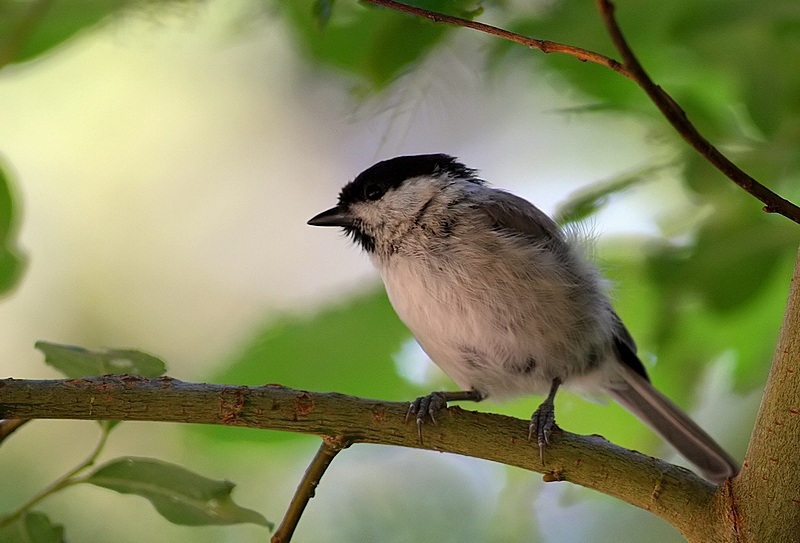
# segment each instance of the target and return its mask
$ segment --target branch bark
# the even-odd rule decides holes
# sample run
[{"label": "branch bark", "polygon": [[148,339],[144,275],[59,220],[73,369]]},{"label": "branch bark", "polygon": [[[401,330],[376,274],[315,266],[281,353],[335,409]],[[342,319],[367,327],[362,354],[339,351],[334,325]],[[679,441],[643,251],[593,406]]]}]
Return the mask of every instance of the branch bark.
[{"label": "branch bark", "polygon": [[280,525],[272,537],[269,543],[288,543],[292,539],[294,532],[309,501],[313,497],[322,477],[338,453],[351,444],[345,439],[323,438],[321,445],[306,471],[297,489]]},{"label": "branch bark", "polygon": [[434,22],[448,24],[472,29],[504,39],[544,53],[559,53],[572,56],[581,61],[595,63],[613,70],[632,80],[634,75],[621,63],[607,56],[582,48],[548,40],[537,39],[477,21],[449,15],[401,3],[394,0],[362,0],[368,3],[388,8],[428,19]]},{"label": "branch bark", "polygon": [[797,452],[800,435],[800,252],[798,252],[794,276],[779,340],[755,425],[740,475],[731,487],[729,529],[738,541],[745,543],[765,541],[777,541],[800,542],[800,488],[797,483],[800,472],[800,456]]},{"label": "branch bark", "polygon": [[105,376],[80,379],[54,380],[24,380],[8,379],[0,381],[0,418],[35,418],[101,420],[105,419],[215,424],[306,433],[356,443],[371,443],[427,449],[476,457],[543,473],[545,481],[569,481],[611,495],[662,517],[693,541],[719,541],[719,508],[724,491],[713,486],[686,469],[616,446],[597,436],[581,436],[557,430],[548,449],[546,466],[541,466],[536,443],[527,442],[528,422],[500,415],[466,411],[454,406],[433,425],[426,427],[425,443],[419,444],[415,426],[403,424],[408,404],[383,402],[333,393],[316,393],[272,385],[253,387],[187,383],[166,377],[151,379],[128,376]]}]

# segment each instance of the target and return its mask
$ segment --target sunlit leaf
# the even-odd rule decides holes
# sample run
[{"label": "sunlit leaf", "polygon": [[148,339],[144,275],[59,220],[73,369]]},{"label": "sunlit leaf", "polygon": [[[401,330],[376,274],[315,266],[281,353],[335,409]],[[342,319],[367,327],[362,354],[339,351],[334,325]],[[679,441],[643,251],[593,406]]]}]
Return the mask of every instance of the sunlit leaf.
[{"label": "sunlit leaf", "polygon": [[17,285],[24,267],[25,260],[17,246],[16,234],[18,219],[18,214],[11,191],[10,180],[2,164],[0,164],[0,295],[8,292]]},{"label": "sunlit leaf", "polygon": [[234,483],[209,479],[176,465],[150,458],[121,457],[111,461],[97,469],[87,478],[86,482],[124,494],[134,494],[148,499],[163,517],[175,524],[194,526],[207,525],[223,525],[241,523],[254,523],[272,529],[273,525],[258,512],[238,506],[231,498]]},{"label": "sunlit leaf", "polygon": [[127,374],[145,377],[157,377],[164,374],[166,370],[166,365],[161,359],[140,351],[128,349],[112,349],[100,351],[94,351],[76,346],[56,344],[44,341],[36,342],[36,348],[44,353],[46,362],[69,378],[74,378],[110,374]]},{"label": "sunlit leaf", "polygon": [[61,543],[65,541],[64,536],[64,529],[62,525],[57,524],[53,524],[45,514],[34,511],[29,511],[20,516],[16,521],[0,529],[0,543]]},{"label": "sunlit leaf", "polygon": [[557,209],[554,218],[558,223],[564,225],[582,220],[597,212],[608,203],[611,197],[625,191],[633,186],[650,180],[658,173],[670,165],[658,165],[645,168],[616,177],[612,179],[595,183],[572,194]]}]

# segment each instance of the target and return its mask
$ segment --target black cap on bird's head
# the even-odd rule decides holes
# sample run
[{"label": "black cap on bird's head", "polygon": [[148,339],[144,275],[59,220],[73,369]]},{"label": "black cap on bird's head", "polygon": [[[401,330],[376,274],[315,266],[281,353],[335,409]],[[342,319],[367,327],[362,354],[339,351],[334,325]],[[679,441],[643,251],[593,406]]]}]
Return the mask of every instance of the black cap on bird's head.
[{"label": "black cap on bird's head", "polygon": [[422,176],[438,176],[444,174],[456,179],[470,180],[478,183],[482,182],[475,177],[476,171],[460,163],[456,158],[446,154],[428,154],[422,155],[401,156],[379,162],[364,171],[341,189],[338,205],[315,216],[307,222],[311,226],[338,226],[346,228],[354,227],[354,219],[348,212],[349,206],[355,203],[380,200],[388,191],[399,188],[406,180]]},{"label": "black cap on bird's head", "polygon": [[339,194],[338,205],[315,216],[307,222],[311,226],[341,226],[347,234],[366,251],[372,253],[376,248],[376,226],[385,223],[388,210],[392,207],[372,208],[366,204],[377,203],[387,194],[402,187],[407,180],[427,177],[432,179],[446,177],[453,180],[460,180],[480,184],[484,182],[476,177],[476,171],[467,167],[451,156],[444,154],[429,154],[397,157],[380,162],[370,167],[344,186]]}]

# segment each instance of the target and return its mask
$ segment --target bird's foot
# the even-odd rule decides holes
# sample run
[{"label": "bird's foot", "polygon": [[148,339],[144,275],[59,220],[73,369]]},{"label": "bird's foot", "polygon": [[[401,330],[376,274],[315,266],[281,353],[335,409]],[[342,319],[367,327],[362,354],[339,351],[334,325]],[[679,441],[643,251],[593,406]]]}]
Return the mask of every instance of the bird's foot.
[{"label": "bird's foot", "polygon": [[535,434],[539,449],[539,454],[542,465],[545,465],[545,449],[550,443],[550,437],[554,428],[556,428],[553,403],[545,401],[535,410],[531,417],[529,428],[528,440],[532,441]]},{"label": "bird's foot", "polygon": [[548,396],[534,412],[531,417],[529,428],[528,440],[531,442],[535,434],[539,449],[539,454],[542,465],[545,465],[545,449],[550,443],[550,439],[553,429],[558,427],[555,422],[554,405],[554,399],[557,391],[561,384],[561,378],[554,378]]},{"label": "bird's foot", "polygon": [[461,400],[480,401],[483,397],[480,393],[474,390],[467,391],[447,392],[443,391],[435,392],[418,398],[410,403],[405,419],[406,424],[414,414],[415,416],[419,442],[422,444],[423,425],[427,419],[436,425],[436,416],[439,411],[447,407],[448,401],[457,401]]},{"label": "bird's foot", "polygon": [[424,424],[426,419],[430,419],[432,423],[436,424],[436,414],[442,409],[447,408],[447,401],[443,392],[434,392],[426,396],[419,397],[410,403],[405,419],[406,424],[413,414],[417,416],[415,417],[417,426],[419,443],[423,443],[422,433]]}]

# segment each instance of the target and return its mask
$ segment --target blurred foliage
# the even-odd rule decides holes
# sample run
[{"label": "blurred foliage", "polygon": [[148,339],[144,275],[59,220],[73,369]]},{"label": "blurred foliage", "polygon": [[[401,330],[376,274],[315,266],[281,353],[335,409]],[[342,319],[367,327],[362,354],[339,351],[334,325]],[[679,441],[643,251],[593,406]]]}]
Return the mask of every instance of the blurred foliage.
[{"label": "blurred foliage", "polygon": [[[660,219],[663,235],[649,240],[611,239],[603,244],[603,267],[615,286],[615,305],[639,343],[644,359],[659,362],[652,368],[653,380],[669,396],[684,404],[693,396],[710,363],[727,357],[733,360],[736,385],[742,390],[758,387],[766,374],[779,330],[789,279],[800,238],[800,227],[779,216],[763,214],[760,203],[735,186],[680,140],[637,86],[612,71],[562,55],[547,55],[495,39],[486,55],[486,70],[531,70],[559,74],[555,84],[567,84],[582,93],[585,114],[615,114],[635,116],[650,127],[652,137],[673,142],[679,153],[679,178],[692,204]],[[794,202],[800,200],[800,6],[797,0],[769,0],[760,4],[743,0],[663,2],[652,0],[617,0],[617,17],[634,51],[653,79],[675,98],[702,133],[752,175]],[[410,334],[395,316],[383,291],[378,289],[306,318],[292,317],[267,321],[213,381],[257,385],[267,380],[289,386],[401,400],[426,392],[400,377],[393,360]],[[420,65],[455,32],[476,33],[351,0],[271,0],[309,60],[361,83],[361,92],[388,92],[397,78]],[[30,61],[129,6],[145,4],[120,0],[0,1],[0,65]],[[486,20],[502,27],[540,38],[571,44],[617,57],[592,1],[567,0],[543,3],[534,9],[521,1],[417,0],[415,5],[472,19],[486,7]],[[0,171],[0,293],[7,292],[18,280],[22,261],[15,240],[19,209],[14,203],[7,173]],[[581,221],[648,177],[649,169],[586,188],[563,206],[563,222]],[[560,395],[559,420],[568,429],[588,433],[600,432],[617,442],[619,435],[631,435],[630,418],[609,416],[607,408],[562,410],[576,400]],[[113,370],[114,361],[130,352],[95,353],[77,348],[39,343],[50,363],[74,377]],[[61,540],[62,529],[38,513],[30,512],[0,531],[1,542],[15,529],[37,541]],[[226,440],[285,440],[289,435],[228,428],[202,428],[202,432]],[[505,410],[526,418],[537,398],[506,405]],[[637,439],[655,439],[640,424]],[[145,372],[136,361],[134,372]]]},{"label": "blurred foliage", "polygon": [[25,260],[17,245],[16,239],[19,210],[14,200],[11,187],[11,180],[4,167],[0,163],[0,295],[7,293],[16,286],[20,278],[25,264]]},{"label": "blurred foliage", "polygon": [[0,543],[62,543],[65,541],[64,536],[64,529],[62,525],[52,523],[46,515],[38,512],[32,511],[20,516],[16,521],[0,529]]},{"label": "blurred foliage", "polygon": [[611,198],[639,184],[646,182],[653,176],[671,165],[670,163],[644,167],[635,172],[629,172],[609,180],[601,181],[575,192],[560,204],[554,215],[554,220],[562,226],[580,222],[589,218],[607,205]]},{"label": "blurred foliage", "polygon": [[[646,306],[620,297],[618,310],[638,335],[643,352],[670,363],[657,367],[674,379],[676,400],[686,400],[708,364],[728,351],[736,353],[735,383],[744,390],[758,385],[765,374],[779,328],[791,266],[800,241],[800,227],[782,217],[763,213],[759,202],[738,188],[681,141],[638,87],[613,71],[563,55],[547,55],[496,39],[486,68],[550,70],[584,94],[586,115],[600,111],[634,115],[650,126],[655,138],[674,140],[680,155],[680,177],[693,203],[690,209],[675,209],[674,216],[664,220],[664,236],[634,250],[616,250],[615,270],[636,270],[636,274],[625,273],[622,288],[645,293]],[[800,5],[794,0],[773,0],[758,5],[742,0],[665,3],[654,0],[634,1],[615,2],[618,21],[637,55],[654,80],[674,96],[701,131],[753,176],[791,200],[800,200],[800,72],[795,61],[800,55]],[[350,54],[348,63],[337,62],[328,31],[340,27],[344,35],[357,26],[363,36],[395,21],[408,21],[409,16],[347,2],[330,3],[325,29],[313,24],[310,8],[296,7],[287,18],[315,62],[345,69],[373,83],[373,90],[381,92],[392,79],[424,60],[441,40],[409,41],[403,57],[383,65],[379,77],[373,70],[381,49],[361,50],[361,56],[376,55],[367,67]],[[524,10],[514,3],[489,4],[496,25],[538,38],[581,46],[613,57],[617,56],[593,2],[566,0]],[[646,180],[657,164],[643,170],[586,188],[562,206],[560,219],[566,223],[585,219],[603,207],[612,196]],[[452,15],[465,6],[449,4],[444,10]],[[418,20],[418,26],[441,28],[426,20]],[[410,2],[433,10],[434,5]],[[637,324],[645,319],[649,328]]]},{"label": "blurred foliage", "polygon": [[129,0],[50,0],[16,1],[5,0],[0,2],[0,67],[7,64],[28,61],[60,45],[80,31],[95,25],[124,6],[139,3]]},{"label": "blurred foliage", "polygon": [[[339,69],[361,78],[374,90],[384,89],[396,78],[421,60],[438,45],[452,28],[389,9],[359,4],[350,0],[334,2],[330,0],[296,0],[276,4],[290,24],[298,41],[313,61]],[[417,6],[466,18],[470,18],[481,11],[475,0],[424,0],[413,3]]]}]

